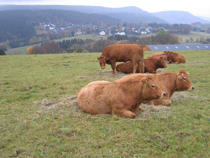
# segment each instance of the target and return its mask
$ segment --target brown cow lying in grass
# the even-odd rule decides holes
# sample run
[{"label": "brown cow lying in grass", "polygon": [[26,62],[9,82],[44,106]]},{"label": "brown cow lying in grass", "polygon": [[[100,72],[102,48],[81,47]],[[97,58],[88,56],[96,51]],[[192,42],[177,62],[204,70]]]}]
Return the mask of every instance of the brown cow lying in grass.
[{"label": "brown cow lying in grass", "polygon": [[164,51],[164,53],[156,53],[150,55],[150,57],[149,55],[147,59],[151,59],[153,58],[160,59],[158,58],[162,57],[166,60],[168,60],[168,63],[171,64],[175,64],[184,63],[186,62],[186,58],[181,54],[168,51]]},{"label": "brown cow lying in grass", "polygon": [[138,68],[138,71],[143,73],[144,71],[144,63],[143,61],[144,57],[144,53],[143,46],[136,44],[118,44],[116,45],[111,45],[106,47],[103,51],[101,56],[96,59],[98,59],[100,63],[100,67],[103,69],[105,68],[105,64],[110,64],[112,68],[114,75],[116,72],[116,62],[121,61],[125,62],[130,60],[133,66],[133,71],[131,72],[135,73]]},{"label": "brown cow lying in grass", "polygon": [[[167,66],[165,60],[164,61],[163,57],[158,58],[160,59],[152,58],[148,59],[144,59],[144,72],[155,73],[157,72],[155,71],[159,68],[166,68]],[[129,61],[125,62],[123,62],[117,65],[116,68],[117,71],[125,73],[132,73],[133,68],[131,62]],[[138,69],[137,71],[136,69],[136,73],[139,73]]]},{"label": "brown cow lying in grass", "polygon": [[186,61],[186,59],[182,54],[171,52],[168,57],[168,61],[170,61],[167,63],[174,64],[185,63]]},{"label": "brown cow lying in grass", "polygon": [[[156,99],[149,103],[153,103],[155,105],[164,105],[168,106],[171,105],[171,98],[173,94],[175,91],[179,91],[194,90],[194,86],[192,84],[189,79],[189,73],[188,73],[183,70],[180,71],[176,73],[171,73],[153,74],[148,74],[150,75],[144,74],[135,74],[126,76],[120,79],[122,82],[136,80],[143,78],[141,77],[151,76],[152,78],[161,89],[166,92],[166,97],[163,99]],[[144,101],[144,103],[148,103],[150,101]]]},{"label": "brown cow lying in grass", "polygon": [[151,76],[145,76],[143,77],[139,77],[136,79],[124,81],[119,80],[113,81],[115,82],[99,81],[91,82],[80,90],[77,94],[77,100],[80,108],[85,112],[93,114],[115,114],[121,117],[126,117],[133,118],[138,114],[139,110],[139,105],[144,101],[150,101],[154,99],[158,99],[162,98],[166,95],[165,92],[156,85]]},{"label": "brown cow lying in grass", "polygon": [[162,53],[155,53],[148,56],[147,59],[153,59],[151,58],[159,59],[161,57],[165,59],[166,60],[168,60],[168,58],[171,52],[169,51],[165,51]]}]

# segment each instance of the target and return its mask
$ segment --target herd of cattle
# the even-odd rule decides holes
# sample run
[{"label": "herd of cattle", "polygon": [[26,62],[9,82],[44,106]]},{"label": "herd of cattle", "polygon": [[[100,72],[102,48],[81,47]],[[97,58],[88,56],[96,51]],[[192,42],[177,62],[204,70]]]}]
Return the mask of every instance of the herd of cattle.
[{"label": "herd of cattle", "polygon": [[[134,73],[123,77],[113,82],[103,81],[95,81],[90,83],[81,89],[77,94],[77,99],[79,107],[85,112],[93,114],[114,114],[123,117],[127,117],[132,118],[139,114],[139,110],[144,111],[140,106],[141,103],[148,103],[156,105],[163,105],[167,106],[171,105],[171,97],[175,91],[182,91],[191,90],[195,89],[189,79],[189,73],[182,70],[176,73],[166,73],[156,74],[156,70],[159,68],[163,68],[167,67],[166,61],[170,64],[177,64],[186,62],[186,58],[181,54],[168,51],[164,51],[163,53],[155,53],[151,55],[146,59],[144,59],[144,47],[140,45],[134,44],[120,44],[116,45],[111,45],[105,48],[102,54],[98,59],[100,63],[101,68],[104,69],[106,64],[110,64],[115,75],[116,70],[120,72],[127,73]],[[116,62],[123,62],[121,63],[116,66]],[[154,73],[152,74],[145,74],[145,72]]]}]

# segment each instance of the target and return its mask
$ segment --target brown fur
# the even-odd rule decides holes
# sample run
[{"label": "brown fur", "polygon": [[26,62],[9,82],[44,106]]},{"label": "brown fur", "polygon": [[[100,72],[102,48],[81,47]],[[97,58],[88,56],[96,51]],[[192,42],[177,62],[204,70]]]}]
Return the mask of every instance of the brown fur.
[{"label": "brown fur", "polygon": [[168,60],[170,64],[174,64],[185,63],[186,61],[186,59],[182,54],[176,53],[171,52],[168,58]]},{"label": "brown fur", "polygon": [[145,77],[139,77],[138,79],[123,81],[117,80],[113,82],[102,81],[98,81],[92,82],[87,85],[80,90],[77,94],[77,100],[80,108],[85,112],[93,114],[115,114],[122,117],[126,117],[133,118],[138,114],[139,110],[139,105],[144,101],[149,101],[153,99],[157,99],[163,97],[164,93],[154,82],[151,77],[147,76]]},{"label": "brown fur", "polygon": [[[180,71],[176,73],[172,73],[154,74],[147,75],[145,74],[135,74],[126,76],[120,79],[121,82],[129,80],[134,80],[139,79],[146,76],[150,76],[157,84],[160,88],[166,92],[166,97],[163,99],[158,99],[151,101],[155,104],[153,105],[164,105],[168,106],[171,105],[171,98],[174,92],[176,91],[180,91],[193,90],[194,88],[192,84],[189,79],[189,73],[188,73],[183,70]],[[144,103],[148,102],[149,101],[144,101]]]},{"label": "brown fur", "polygon": [[168,58],[171,52],[169,51],[163,51],[165,52],[161,53],[160,52],[149,55],[147,59],[155,58],[156,59],[160,59],[158,58],[162,57],[166,60],[168,60]]},{"label": "brown fur", "polygon": [[133,66],[133,73],[135,73],[138,68],[139,72],[143,72],[144,70],[144,61],[143,63],[144,56],[144,51],[142,46],[137,44],[118,44],[116,45],[111,45],[106,47],[103,51],[101,56],[97,58],[99,60],[101,68],[103,69],[105,68],[105,64],[110,64],[112,68],[114,75],[116,72],[116,62],[121,61],[125,62],[130,60]]},{"label": "brown fur", "polygon": [[[155,73],[157,72],[155,71],[159,68],[166,68],[167,66],[165,61],[161,56],[159,59],[153,58],[148,59],[144,59],[144,72]],[[128,62],[123,62],[117,65],[116,68],[117,71],[125,73],[132,73],[133,67],[130,61],[126,61]],[[139,73],[138,69],[136,72],[137,73]]]}]

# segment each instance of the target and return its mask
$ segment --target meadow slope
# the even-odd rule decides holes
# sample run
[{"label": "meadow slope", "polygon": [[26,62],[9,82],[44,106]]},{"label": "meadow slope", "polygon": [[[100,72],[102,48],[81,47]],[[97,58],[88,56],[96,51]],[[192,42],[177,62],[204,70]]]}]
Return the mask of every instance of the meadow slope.
[{"label": "meadow slope", "polygon": [[[68,54],[44,55],[24,55],[0,56],[0,141],[0,157],[104,157],[210,157],[210,94],[209,86],[210,78],[210,50],[206,51],[176,51],[186,56],[187,61],[185,64],[171,65],[164,69],[159,69],[157,73],[170,72],[177,72],[182,69],[187,70],[190,74],[190,79],[196,90],[189,92],[179,92],[174,95],[171,107],[159,106],[143,105],[144,112],[141,112],[135,119],[123,118],[112,115],[93,115],[82,112],[79,108],[75,96],[77,91],[90,82],[97,80],[102,80],[113,81],[126,75],[118,72],[115,76],[112,73],[110,65],[106,66],[105,70],[100,69],[97,57],[102,53]],[[149,55],[155,52],[145,52],[145,58]]]}]

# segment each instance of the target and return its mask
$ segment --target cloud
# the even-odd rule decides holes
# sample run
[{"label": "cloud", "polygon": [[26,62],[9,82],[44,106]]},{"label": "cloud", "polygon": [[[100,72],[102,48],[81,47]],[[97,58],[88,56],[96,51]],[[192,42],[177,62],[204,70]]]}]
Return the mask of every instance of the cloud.
[{"label": "cloud", "polygon": [[50,2],[49,0],[0,0],[0,5],[9,4],[21,5],[24,4],[46,4]]},{"label": "cloud", "polygon": [[135,0],[124,1],[120,0],[112,0],[111,4],[110,1],[106,0],[60,0],[62,1],[54,0],[0,0],[0,5],[10,4],[19,5],[47,5],[45,4],[52,5],[81,5],[98,6],[111,7],[111,8],[115,7],[116,8],[128,6],[135,6],[140,8],[148,12],[155,12],[172,10],[181,11],[187,11],[194,15],[199,16],[203,16],[210,17],[209,6],[204,4],[206,4],[206,0],[199,0],[199,6],[197,1],[188,0],[182,1],[184,0],[175,0],[177,1],[173,3],[173,5],[167,0],[150,1],[140,0],[139,1]]}]

